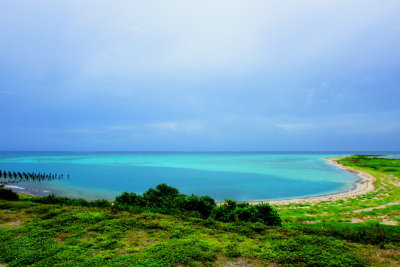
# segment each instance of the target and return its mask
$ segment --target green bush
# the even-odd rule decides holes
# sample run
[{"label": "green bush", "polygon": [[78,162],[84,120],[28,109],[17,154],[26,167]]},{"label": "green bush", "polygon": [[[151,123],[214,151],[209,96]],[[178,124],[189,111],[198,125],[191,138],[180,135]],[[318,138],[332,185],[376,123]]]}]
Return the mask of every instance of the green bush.
[{"label": "green bush", "polygon": [[237,219],[235,211],[237,203],[235,201],[227,199],[228,200],[224,200],[228,203],[221,205],[217,206],[213,209],[212,214],[211,216],[215,219],[219,221],[228,222],[232,222],[237,221]]},{"label": "green bush", "polygon": [[227,204],[217,206],[213,198],[206,196],[198,196],[194,195],[188,196],[179,193],[178,189],[169,186],[165,184],[160,184],[155,188],[151,188],[142,195],[125,192],[115,198],[115,203],[113,206],[106,200],[87,201],[83,199],[72,199],[50,195],[46,197],[33,199],[34,202],[49,204],[56,204],[89,207],[112,207],[113,212],[120,210],[129,211],[135,213],[140,213],[148,211],[166,214],[179,214],[184,213],[189,216],[207,218],[212,218],[219,221],[228,222],[258,222],[270,226],[281,226],[281,220],[277,212],[269,204],[251,205],[248,203],[238,203],[232,200],[226,200]]},{"label": "green bush", "polygon": [[200,196],[192,195],[190,196],[183,196],[180,200],[179,206],[180,210],[187,211],[193,211],[197,212],[204,218],[208,218],[211,214],[216,205],[214,199],[208,196]]},{"label": "green bush", "polygon": [[195,261],[206,262],[212,262],[216,260],[216,254],[214,250],[207,242],[196,240],[174,239],[161,244],[155,245],[147,251],[150,259],[154,259],[164,263],[167,266],[174,266],[178,264],[190,265],[194,265]]},{"label": "green bush", "polygon": [[242,254],[240,250],[237,245],[238,244],[233,243],[229,243],[224,249],[225,254],[230,258],[236,258],[241,256]]},{"label": "green bush", "polygon": [[89,203],[85,200],[81,199],[73,199],[61,197],[59,197],[53,194],[50,195],[45,197],[42,197],[34,199],[32,200],[35,202],[45,204],[59,204],[70,205],[83,206],[87,206],[88,204]]},{"label": "green bush", "polygon": [[2,188],[0,188],[0,199],[7,200],[15,201],[19,200],[19,199],[18,195],[14,192],[8,189]]},{"label": "green bush", "polygon": [[169,186],[165,184],[160,184],[155,188],[151,188],[141,195],[135,193],[131,193],[125,192],[115,198],[115,209],[130,211],[139,211],[150,210],[155,212],[166,213],[168,214],[176,212],[179,208],[181,201],[185,196],[180,194],[179,193],[178,189]]},{"label": "green bush", "polygon": [[103,199],[98,200],[90,201],[89,204],[90,207],[102,207],[104,208],[112,206],[110,205],[112,204],[108,201]]},{"label": "green bush", "polygon": [[267,225],[272,226],[281,226],[281,220],[278,214],[271,206],[267,204],[251,205],[248,203],[238,203],[235,201],[227,199],[225,204],[215,207],[212,213],[212,217],[217,220],[225,222],[233,222],[237,221],[250,222],[261,222]]},{"label": "green bush", "polygon": [[347,249],[343,242],[330,237],[305,235],[301,235],[290,239],[282,240],[272,243],[273,252],[269,251],[264,257],[277,263],[304,266],[366,266],[364,260],[360,257],[350,253]]},{"label": "green bush", "polygon": [[124,205],[129,205],[133,206],[144,207],[146,204],[142,196],[135,194],[137,193],[131,193],[125,192],[115,198],[115,204]]},{"label": "green bush", "polygon": [[355,224],[349,223],[331,223],[329,224],[317,224],[313,225],[303,226],[303,231],[307,233],[316,234],[335,237],[355,242],[358,242],[368,244],[379,244],[392,242],[393,243],[400,243],[400,228],[397,226],[383,225],[376,223]]},{"label": "green bush", "polygon": [[178,205],[177,200],[180,195],[178,189],[171,187],[164,183],[163,184],[157,185],[155,189],[151,188],[144,193],[143,195],[143,199],[145,202],[147,207],[153,207],[170,208],[174,208]]},{"label": "green bush", "polygon": [[34,199],[32,201],[39,203],[46,204],[57,204],[73,206],[92,207],[109,207],[112,205],[106,200],[99,200],[89,201],[82,199],[74,199],[62,197],[59,197],[53,194],[48,196]]},{"label": "green bush", "polygon": [[282,221],[279,215],[276,210],[273,209],[270,205],[266,204],[258,204],[260,205],[255,205],[255,207],[257,211],[257,216],[259,219],[259,221],[271,226],[280,226],[282,225]]},{"label": "green bush", "polygon": [[198,196],[194,195],[188,196],[179,193],[178,189],[169,186],[165,184],[161,184],[148,190],[142,195],[125,192],[115,198],[116,209],[127,210],[137,210],[137,208],[143,209],[144,208],[163,213],[190,212],[204,218],[209,217],[215,205],[214,199],[208,196]]}]

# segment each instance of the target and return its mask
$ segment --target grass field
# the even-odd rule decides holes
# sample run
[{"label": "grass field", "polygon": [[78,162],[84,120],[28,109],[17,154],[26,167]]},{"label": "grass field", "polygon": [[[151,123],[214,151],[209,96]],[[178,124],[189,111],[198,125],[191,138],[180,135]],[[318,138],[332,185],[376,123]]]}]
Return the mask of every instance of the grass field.
[{"label": "grass field", "polygon": [[283,222],[282,227],[271,227],[259,222],[223,222],[191,216],[186,213],[167,215],[148,210],[133,212],[113,210],[107,207],[94,208],[69,205],[36,203],[34,198],[24,196],[18,201],[10,201],[0,200],[0,262],[9,266],[24,266],[28,265],[49,266],[171,266],[179,265],[196,266],[268,266],[286,265],[309,266],[398,266],[400,262],[400,228],[398,224],[400,220],[400,179],[400,160],[377,158],[362,156],[353,156],[339,160],[341,164],[372,174],[377,178],[376,191],[350,199],[309,204],[294,204],[276,207]]},{"label": "grass field", "polygon": [[391,159],[362,156],[351,156],[337,161],[341,164],[373,175],[377,180],[375,183],[376,191],[360,196],[343,200],[321,202],[313,204],[295,204],[280,206],[277,207],[280,215],[285,222],[315,223],[316,222],[374,222],[391,225],[398,225],[400,221],[400,159]]}]

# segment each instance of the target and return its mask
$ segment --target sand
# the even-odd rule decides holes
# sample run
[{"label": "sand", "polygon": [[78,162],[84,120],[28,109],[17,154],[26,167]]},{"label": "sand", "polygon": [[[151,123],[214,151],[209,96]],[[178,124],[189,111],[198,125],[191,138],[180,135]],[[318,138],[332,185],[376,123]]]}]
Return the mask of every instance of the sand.
[{"label": "sand", "polygon": [[303,203],[315,203],[325,201],[329,201],[342,200],[366,194],[375,190],[374,182],[376,181],[376,178],[369,174],[340,164],[337,162],[338,158],[328,158],[327,161],[333,165],[344,170],[355,173],[361,179],[356,182],[354,188],[348,191],[342,192],[326,195],[313,197],[309,197],[293,199],[280,200],[266,201],[245,201],[245,202],[256,205],[257,204],[266,203],[274,205],[302,204]]}]

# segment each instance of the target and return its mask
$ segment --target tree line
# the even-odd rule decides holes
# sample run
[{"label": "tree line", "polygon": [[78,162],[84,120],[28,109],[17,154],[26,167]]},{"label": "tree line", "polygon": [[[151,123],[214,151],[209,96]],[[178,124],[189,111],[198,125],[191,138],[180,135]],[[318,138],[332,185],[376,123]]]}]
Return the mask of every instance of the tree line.
[{"label": "tree line", "polygon": [[[82,199],[77,199],[62,197],[51,195],[44,197],[32,198],[31,201],[46,204],[56,204],[77,206],[107,208],[113,213],[120,211],[128,211],[133,213],[152,212],[189,216],[226,222],[257,222],[272,226],[280,226],[282,222],[280,217],[276,210],[268,204],[264,204],[252,205],[248,203],[239,203],[233,200],[226,199],[223,204],[217,204],[213,198],[209,196],[187,195],[179,193],[179,190],[166,184],[161,184],[153,188],[151,188],[142,194],[125,192],[115,198],[115,202],[110,202],[106,200],[101,200],[89,201]],[[18,195],[10,190],[0,188],[0,199],[11,200],[18,200]],[[49,176],[53,180],[53,175]]]},{"label": "tree line", "polygon": [[239,221],[246,222],[258,222],[272,226],[281,226],[281,218],[273,207],[265,203],[264,204],[252,205],[248,203],[239,203],[233,200],[226,199],[224,203],[217,205],[214,199],[208,196],[186,195],[179,193],[178,189],[169,186],[165,184],[160,184],[155,188],[151,188],[142,194],[131,193],[125,192],[115,198],[113,209],[118,210],[126,210],[137,211],[141,209],[150,209],[162,213],[186,213],[206,219],[213,219],[225,222],[235,222]]}]

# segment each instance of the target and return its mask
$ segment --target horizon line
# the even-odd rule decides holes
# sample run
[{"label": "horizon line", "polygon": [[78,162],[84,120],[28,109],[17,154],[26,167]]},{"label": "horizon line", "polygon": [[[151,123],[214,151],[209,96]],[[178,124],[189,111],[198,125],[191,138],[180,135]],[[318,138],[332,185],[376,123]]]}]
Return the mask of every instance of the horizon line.
[{"label": "horizon line", "polygon": [[372,152],[387,153],[400,153],[400,150],[0,150],[0,153],[13,152],[46,152],[61,153],[65,152],[72,153],[303,153],[301,152],[310,153],[321,153],[325,152],[330,153],[368,153]]}]

